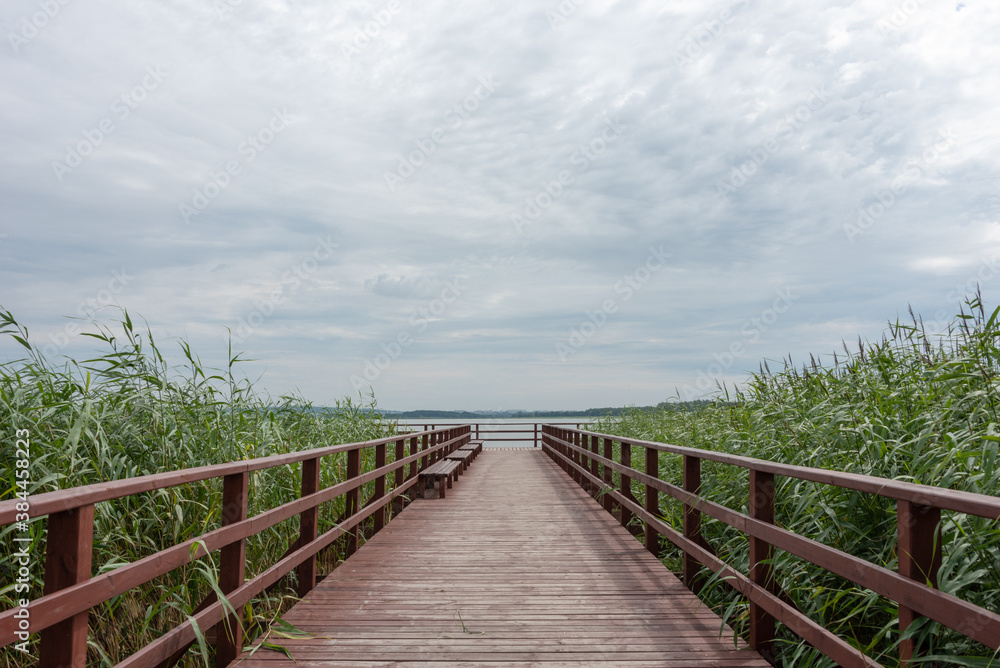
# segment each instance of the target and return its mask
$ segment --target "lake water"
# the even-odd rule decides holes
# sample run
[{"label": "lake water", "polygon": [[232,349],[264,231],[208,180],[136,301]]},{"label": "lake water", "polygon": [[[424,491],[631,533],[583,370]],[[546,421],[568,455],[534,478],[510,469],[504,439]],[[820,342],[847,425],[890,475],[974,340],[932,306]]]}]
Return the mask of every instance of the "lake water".
[{"label": "lake water", "polygon": [[538,424],[537,433],[538,445],[540,446],[542,424],[552,424],[574,427],[587,424],[596,418],[580,417],[578,418],[558,418],[544,419],[504,418],[455,420],[413,419],[401,419],[397,422],[413,430],[433,429],[444,426],[471,425],[473,438],[479,438],[485,441],[484,448],[534,447],[536,435],[535,425]]}]

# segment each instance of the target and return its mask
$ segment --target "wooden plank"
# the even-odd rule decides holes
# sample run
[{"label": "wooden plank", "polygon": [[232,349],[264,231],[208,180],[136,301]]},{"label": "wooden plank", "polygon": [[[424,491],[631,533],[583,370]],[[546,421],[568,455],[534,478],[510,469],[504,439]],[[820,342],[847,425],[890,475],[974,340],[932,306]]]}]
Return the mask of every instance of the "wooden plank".
[{"label": "wooden plank", "polygon": [[500,663],[506,666],[725,666],[763,668],[768,665],[742,641],[734,644],[731,631],[625,529],[539,449],[485,450],[446,499],[412,503],[286,614],[286,620],[314,636],[281,642],[296,660],[261,648],[241,668],[298,668],[344,666],[477,666]]}]

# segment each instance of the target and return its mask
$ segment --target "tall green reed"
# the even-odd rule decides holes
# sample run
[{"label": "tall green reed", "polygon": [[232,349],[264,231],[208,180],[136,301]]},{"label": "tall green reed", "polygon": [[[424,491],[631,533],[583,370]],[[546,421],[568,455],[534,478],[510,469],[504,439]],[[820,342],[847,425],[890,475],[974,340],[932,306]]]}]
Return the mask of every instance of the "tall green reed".
[{"label": "tall green reed", "polygon": [[[890,323],[881,341],[846,346],[825,364],[814,358],[801,368],[786,360],[778,371],[765,362],[741,390],[722,389],[714,404],[690,410],[671,406],[653,412],[631,411],[620,418],[607,418],[594,428],[605,432],[795,464],[857,473],[1000,496],[998,409],[1000,402],[1000,308],[988,313],[976,295],[942,335],[929,334],[918,317]],[[838,488],[778,477],[776,515],[779,525],[894,571],[897,566],[895,504],[888,500]],[[799,609],[888,666],[897,665],[898,625],[896,604],[779,550],[773,564],[781,587]],[[1000,528],[999,523],[945,511],[942,523],[944,562],[939,574],[940,588],[993,611],[1000,610]],[[931,622],[918,631],[941,665],[1000,666],[989,650]],[[703,462],[703,490],[708,497],[733,509],[747,511],[748,475],[743,469]],[[748,564],[747,537],[720,522],[704,518],[703,532],[722,558],[746,572]],[[747,605],[717,580],[707,591],[706,599],[741,633],[747,627]],[[830,666],[830,662],[786,630],[782,630],[780,663],[786,666]],[[677,483],[683,480],[680,457],[661,457],[661,478]],[[662,513],[678,530],[683,526],[680,505],[663,501]],[[678,571],[679,552],[671,548],[664,561]]]},{"label": "tall green reed", "polygon": [[[242,355],[231,350],[223,369],[206,367],[187,341],[177,341],[183,362],[172,367],[148,325],[140,327],[124,309],[113,322],[92,321],[87,336],[97,340],[98,354],[86,360],[46,358],[14,315],[0,306],[0,330],[24,349],[20,358],[0,363],[0,424],[8,430],[11,444],[15,429],[28,429],[32,441],[31,494],[87,484],[382,437],[395,433],[395,423],[380,416],[374,397],[339,400],[333,408],[317,408],[299,395],[270,397],[239,373]],[[94,573],[104,572],[216,528],[221,516],[221,481],[207,481],[98,504],[95,510]],[[88,664],[112,666],[188,616],[212,588],[211,568],[194,563],[92,610]],[[251,477],[249,514],[253,515],[299,497],[300,472],[297,464],[254,473]],[[274,563],[297,537],[297,521],[291,520],[247,540],[247,577],[252,577]],[[0,530],[0,570],[3,574],[0,606],[14,607],[12,556],[16,524]],[[46,526],[44,518],[30,523],[34,567],[30,598],[41,596]],[[289,599],[278,591],[242,612],[251,636],[261,630],[259,620],[273,617],[273,610],[288,606]],[[321,483],[328,486],[345,479],[346,456],[331,456],[323,459]],[[12,498],[16,489],[13,447],[1,451],[3,498]],[[340,500],[321,507],[320,530],[331,527],[344,508]],[[25,657],[8,648],[0,654],[0,666],[26,666]],[[185,662],[195,664],[210,659],[194,651]],[[325,568],[331,568],[339,555],[327,554]],[[374,467],[370,452],[362,470]]]}]

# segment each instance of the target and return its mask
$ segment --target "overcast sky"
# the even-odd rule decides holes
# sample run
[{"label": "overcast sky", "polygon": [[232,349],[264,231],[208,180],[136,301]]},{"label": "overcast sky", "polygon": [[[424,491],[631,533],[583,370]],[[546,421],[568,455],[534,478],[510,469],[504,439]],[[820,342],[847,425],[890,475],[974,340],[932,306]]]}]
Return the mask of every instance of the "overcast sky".
[{"label": "overcast sky", "polygon": [[[947,319],[978,280],[989,306],[1000,302],[1000,142],[996,131],[1000,108],[1000,5],[994,2],[869,1],[549,2],[354,2],[215,0],[113,3],[99,0],[3,0],[0,17],[0,305],[12,311],[50,356],[84,356],[95,347],[67,317],[90,311],[109,322],[115,303],[146,319],[160,339],[186,339],[209,365],[225,366],[228,333],[253,362],[244,370],[274,395],[296,390],[319,405],[371,387],[384,409],[554,409],[648,403],[699,396],[717,380],[737,384],[763,360],[832,353],[842,340],[873,339],[910,305],[928,320]],[[0,359],[19,355],[15,342],[3,340]]]}]

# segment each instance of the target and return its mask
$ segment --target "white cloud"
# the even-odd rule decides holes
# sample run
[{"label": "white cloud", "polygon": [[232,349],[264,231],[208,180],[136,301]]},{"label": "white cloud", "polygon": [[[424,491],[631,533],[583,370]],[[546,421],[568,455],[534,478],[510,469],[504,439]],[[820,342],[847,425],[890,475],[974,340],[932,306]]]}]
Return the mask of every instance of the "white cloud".
[{"label": "white cloud", "polygon": [[[338,243],[335,257],[321,263],[265,317],[243,344],[275,392],[297,387],[320,404],[352,391],[348,376],[402,331],[415,339],[373,385],[383,404],[397,408],[558,407],[657,402],[693,381],[787,285],[802,297],[722,375],[729,380],[766,358],[829,352],[832,341],[878,336],[881,323],[912,305],[929,313],[955,309],[955,288],[980,282],[987,300],[1000,301],[1000,278],[987,268],[1000,248],[995,187],[1000,166],[995,120],[1000,94],[992,84],[1000,62],[1000,9],[985,3],[963,7],[928,4],[888,25],[897,3],[620,3],[589,1],[553,29],[544,12],[558,6],[518,1],[485,6],[403,1],[366,46],[348,59],[343,50],[389,3],[243,2],[220,18],[209,3],[187,1],[123,4],[71,3],[20,50],[0,49],[0,302],[40,333],[62,331],[65,321],[123,265],[137,277],[115,297],[165,335],[188,335],[205,360],[222,355],[225,327],[268,309],[267,298],[327,234]],[[644,258],[649,246],[663,244],[672,262],[563,364],[552,351]],[[169,74],[61,185],[50,166],[97,124],[152,65]],[[563,171],[574,179],[520,235],[509,220]],[[383,176],[438,128],[447,131],[412,176],[390,193]],[[241,167],[189,226],[177,212],[232,159]],[[277,107],[299,119],[248,158],[241,145],[265,128]],[[905,187],[851,244],[844,230],[899,180]],[[455,276],[469,283],[456,301],[421,328],[413,324]],[[11,0],[0,13],[4,36],[38,7],[34,0]],[[476,90],[483,76],[500,84],[455,122],[447,114]],[[723,201],[716,186],[743,166],[751,175]],[[943,127],[953,129],[956,141],[932,160],[925,159]],[[626,127],[617,141],[590,146],[614,117]],[[801,111],[818,87],[829,97],[819,108]],[[0,356],[17,353],[4,341]]]}]

